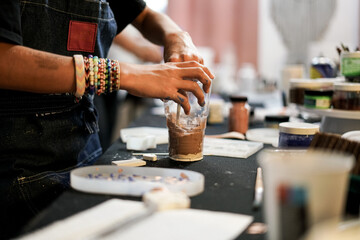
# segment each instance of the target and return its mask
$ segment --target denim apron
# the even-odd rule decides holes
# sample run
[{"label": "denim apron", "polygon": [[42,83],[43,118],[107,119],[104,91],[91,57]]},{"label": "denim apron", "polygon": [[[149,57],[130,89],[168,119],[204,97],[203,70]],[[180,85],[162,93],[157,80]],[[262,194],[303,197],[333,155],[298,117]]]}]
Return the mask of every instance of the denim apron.
[{"label": "denim apron", "polygon": [[[0,96],[0,208],[1,212],[0,233],[0,240],[19,233],[20,227],[69,187],[69,172],[74,168],[93,164],[102,152],[99,141],[97,122],[97,115],[91,96],[84,96],[80,103],[75,103],[74,98],[71,94],[56,94],[50,95],[1,90]],[[79,53],[85,55],[90,54],[105,57],[116,33],[116,22],[108,3],[103,1],[89,0],[26,0],[21,2],[21,11],[23,45],[32,48],[63,55],[71,56]],[[85,36],[85,41],[80,39]]]}]

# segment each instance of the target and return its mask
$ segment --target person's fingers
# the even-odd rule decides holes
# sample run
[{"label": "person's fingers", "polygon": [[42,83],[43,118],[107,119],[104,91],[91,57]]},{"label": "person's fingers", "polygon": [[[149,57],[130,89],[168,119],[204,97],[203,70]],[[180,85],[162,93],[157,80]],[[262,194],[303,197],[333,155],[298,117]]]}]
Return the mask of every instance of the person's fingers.
[{"label": "person's fingers", "polygon": [[200,81],[203,85],[203,88],[206,93],[208,93],[211,85],[211,80],[210,78],[203,69],[204,68],[198,67],[189,67],[187,68],[182,68],[180,73],[183,78],[190,79],[196,79]]},{"label": "person's fingers", "polygon": [[181,57],[185,60],[183,61],[195,61],[201,64],[205,63],[204,62],[202,57],[196,54],[184,54],[184,57]]},{"label": "person's fingers", "polygon": [[178,90],[178,91],[165,98],[167,100],[172,100],[177,103],[183,108],[186,115],[188,115],[190,112],[190,106],[188,98],[186,92],[182,90]]},{"label": "person's fingers", "polygon": [[167,57],[169,58],[164,60],[167,62],[182,62],[182,60],[179,54],[173,54],[169,57]]},{"label": "person's fingers", "polygon": [[[204,106],[205,104],[205,98],[204,94],[202,90],[196,81],[187,80],[183,80],[178,82],[178,86],[177,87],[183,91],[185,91],[192,92],[198,100],[198,104],[201,106]],[[188,101],[187,97],[186,98]]]},{"label": "person's fingers", "polygon": [[204,65],[204,61],[202,57],[201,56],[198,60],[199,63],[203,65]]},{"label": "person's fingers", "polygon": [[214,79],[215,76],[214,75],[207,67],[203,65],[198,62],[194,61],[188,61],[184,62],[180,62],[176,63],[176,66],[181,67],[201,67],[211,79]]},{"label": "person's fingers", "polygon": [[191,108],[188,97],[185,91],[181,89],[179,90],[178,91],[177,99],[181,102],[181,106],[182,106],[186,115],[188,115],[190,112],[190,108]]},{"label": "person's fingers", "polygon": [[192,55],[186,54],[182,54],[181,57],[182,59],[183,57],[184,61],[194,61],[199,62],[199,57],[197,55],[191,54]]},{"label": "person's fingers", "polygon": [[175,53],[177,54],[173,54],[168,58],[167,62],[185,62],[194,61],[199,63],[202,64],[204,63],[204,61],[202,57],[196,54],[179,54]]}]

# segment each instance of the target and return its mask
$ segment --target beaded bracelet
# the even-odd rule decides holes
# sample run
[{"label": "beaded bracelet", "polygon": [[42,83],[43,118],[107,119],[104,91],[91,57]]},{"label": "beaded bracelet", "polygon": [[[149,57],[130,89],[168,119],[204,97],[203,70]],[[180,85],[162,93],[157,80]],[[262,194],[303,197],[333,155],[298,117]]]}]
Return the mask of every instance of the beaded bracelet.
[{"label": "beaded bracelet", "polygon": [[109,93],[113,91],[116,91],[120,89],[120,65],[118,61],[110,59],[103,58],[99,58],[96,56],[89,55],[88,57],[83,57],[84,84],[84,93],[92,95],[96,94],[100,95],[103,93]]},{"label": "beaded bracelet", "polygon": [[118,60],[115,60],[116,70],[116,90],[119,90],[120,88],[120,64]]},{"label": "beaded bracelet", "polygon": [[105,93],[105,75],[106,67],[105,60],[106,59],[102,58],[100,60],[101,69],[100,80],[100,88],[98,92],[98,95],[102,94],[100,93]]},{"label": "beaded bracelet", "polygon": [[94,82],[92,91],[90,88],[90,93],[91,95],[96,94],[95,89],[97,89],[98,75],[98,70],[99,60],[97,56],[94,56],[93,60],[94,66]]},{"label": "beaded bracelet", "polygon": [[85,91],[85,75],[84,60],[82,55],[73,55],[75,66],[76,85],[76,91],[74,95],[75,95],[77,101],[79,101],[82,97]]},{"label": "beaded bracelet", "polygon": [[107,61],[107,76],[106,80],[107,79],[106,83],[107,85],[107,89],[106,93],[108,93],[112,92],[111,83],[111,59],[106,59]]},{"label": "beaded bracelet", "polygon": [[90,70],[89,77],[89,84],[88,93],[91,95],[93,95],[94,89],[94,77],[95,79],[94,72],[94,62],[92,57],[90,54],[89,59],[89,72]]}]

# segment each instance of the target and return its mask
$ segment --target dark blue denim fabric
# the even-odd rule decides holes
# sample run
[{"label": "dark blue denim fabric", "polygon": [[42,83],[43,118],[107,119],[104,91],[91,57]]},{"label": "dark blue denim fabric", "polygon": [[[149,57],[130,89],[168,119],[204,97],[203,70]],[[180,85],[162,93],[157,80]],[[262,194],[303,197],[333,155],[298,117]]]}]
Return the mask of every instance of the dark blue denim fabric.
[{"label": "dark blue denim fabric", "polygon": [[[110,8],[108,3],[104,1],[88,0],[34,0],[28,1],[21,1],[21,14],[22,28],[23,44],[29,47],[59,54],[71,56],[77,53],[86,54],[94,54],[100,57],[106,57],[112,41],[116,34],[117,25],[113,13]],[[67,45],[69,26],[70,20],[93,23],[97,23],[98,26],[94,53],[85,53],[81,52],[67,51]]]},{"label": "dark blue denim fabric", "polygon": [[[88,96],[83,97],[79,104],[68,104],[69,95],[58,101],[59,96],[48,96],[11,91],[12,99],[0,97],[1,103],[5,106],[7,101],[12,103],[11,108],[1,109],[0,103],[0,239],[8,238],[19,233],[19,229],[33,216],[49,204],[62,192],[69,187],[69,173],[74,168],[93,164],[102,152],[97,131],[97,114],[93,104],[93,99]],[[100,1],[84,0],[28,0],[21,2],[22,30],[24,45],[32,48],[69,56],[79,53],[85,55],[89,53],[67,51],[67,39],[70,20],[97,23],[98,25],[94,55],[105,57],[116,32],[116,23],[108,3]],[[42,103],[45,98],[46,104]]]}]

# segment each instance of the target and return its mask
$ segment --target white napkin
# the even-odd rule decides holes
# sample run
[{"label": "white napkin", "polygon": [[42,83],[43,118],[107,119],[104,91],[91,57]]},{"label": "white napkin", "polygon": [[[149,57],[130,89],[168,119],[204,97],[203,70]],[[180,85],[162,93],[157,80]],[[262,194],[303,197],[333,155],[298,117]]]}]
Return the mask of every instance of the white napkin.
[{"label": "white napkin", "polygon": [[[181,209],[177,210],[173,210],[157,212],[122,231],[108,235],[106,239],[143,239],[152,240],[171,239],[175,240],[194,239],[235,239],[252,221],[254,217],[239,214],[189,209]],[[47,240],[66,239],[84,239],[89,238],[115,221],[124,220],[130,216],[146,210],[142,202],[131,201],[116,199],[112,199],[85,211],[60,221],[55,222],[47,227],[22,237],[21,239]]]}]

